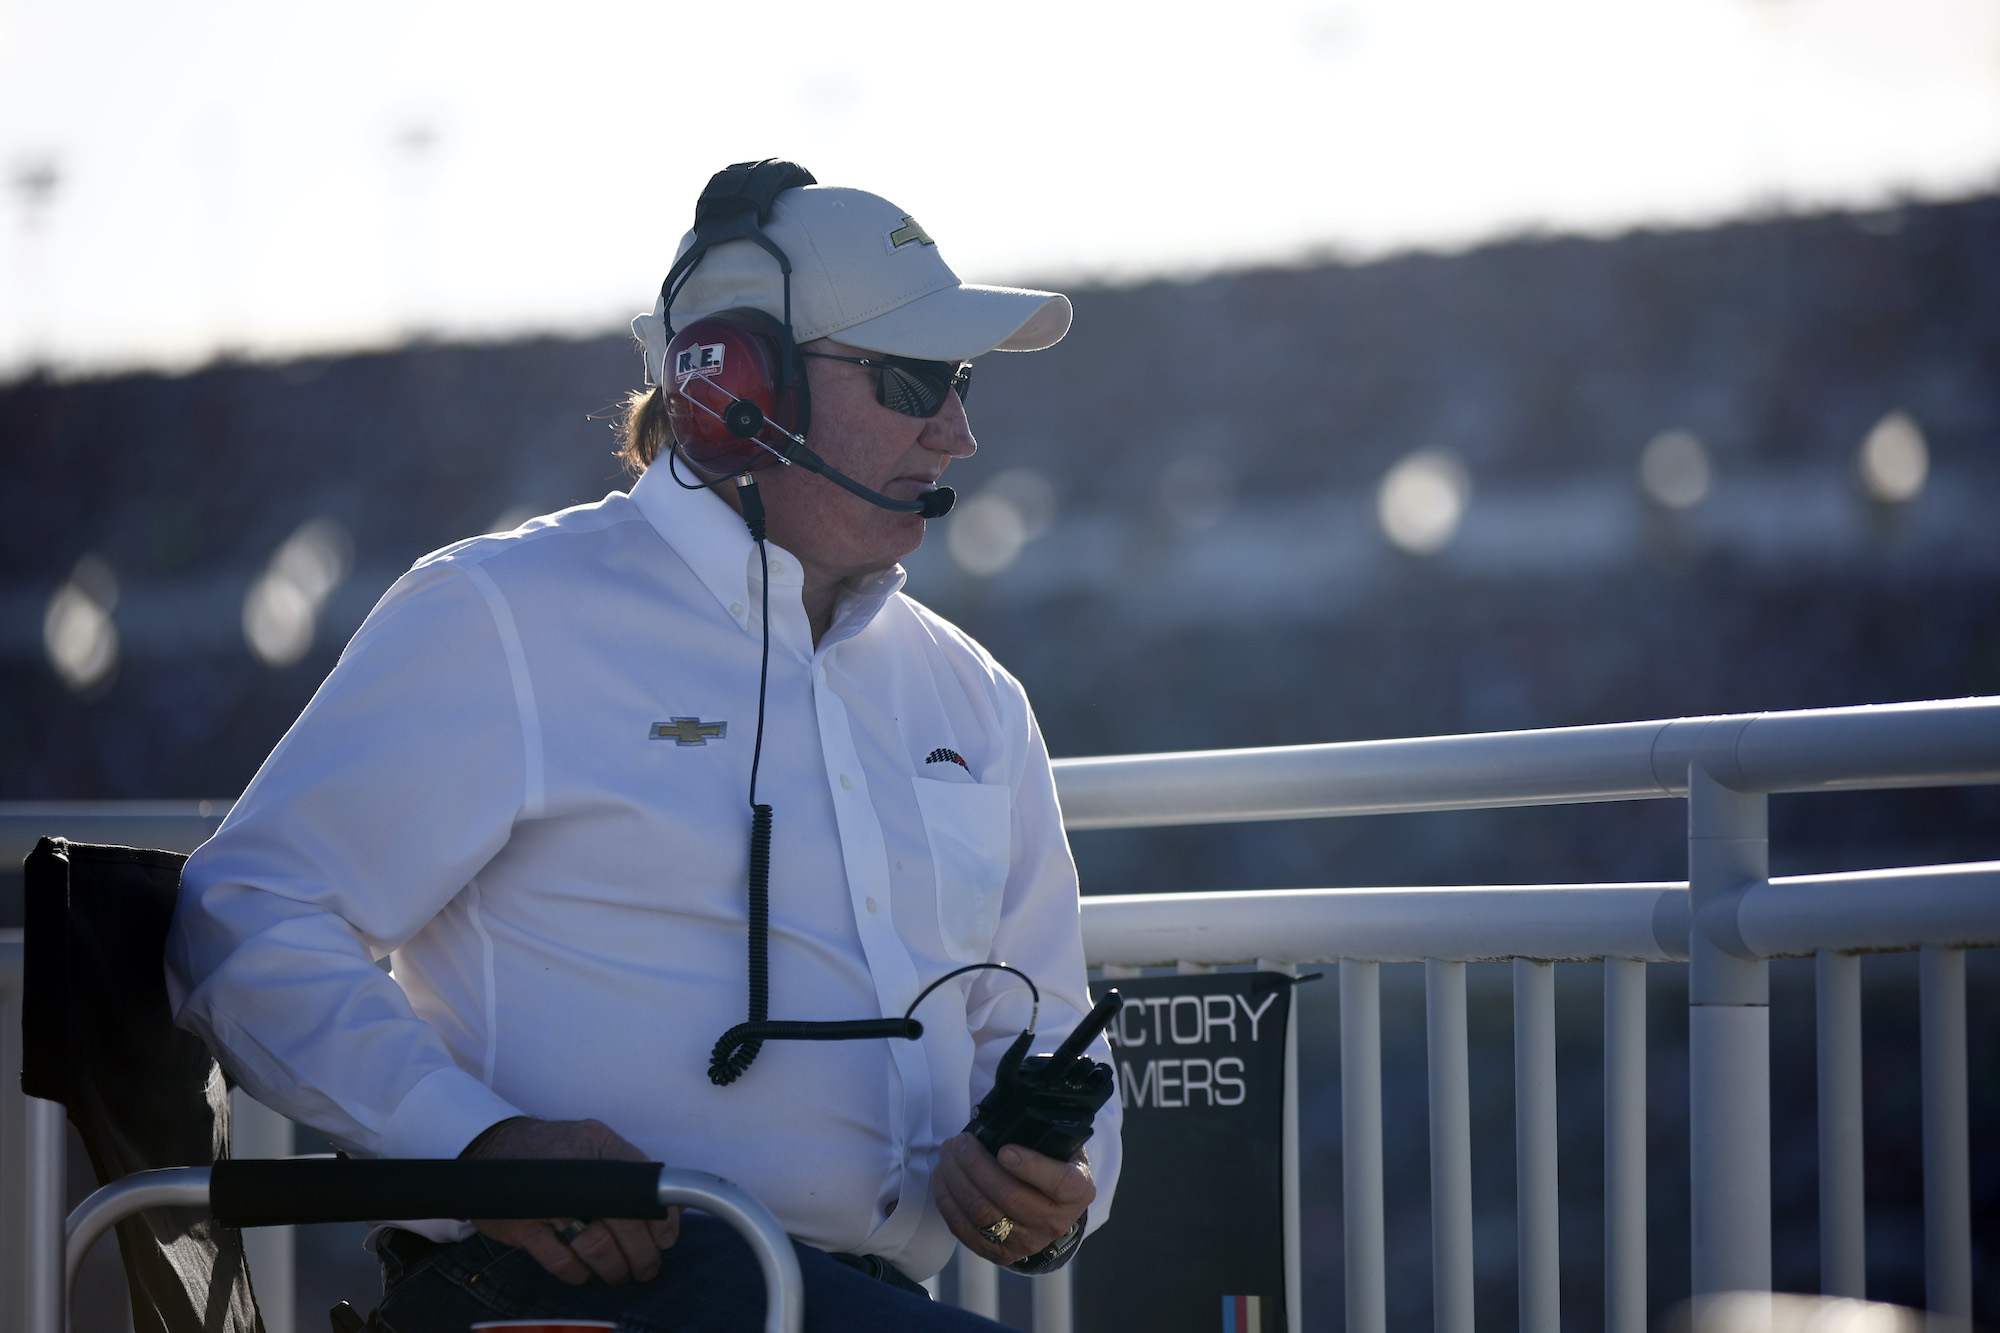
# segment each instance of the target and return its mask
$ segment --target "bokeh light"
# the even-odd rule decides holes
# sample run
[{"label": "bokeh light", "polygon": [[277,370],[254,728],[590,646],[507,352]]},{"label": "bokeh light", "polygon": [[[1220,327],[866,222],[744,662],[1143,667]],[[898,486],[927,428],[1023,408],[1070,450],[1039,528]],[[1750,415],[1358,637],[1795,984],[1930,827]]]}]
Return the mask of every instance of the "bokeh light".
[{"label": "bokeh light", "polygon": [[1011,567],[1027,544],[1046,532],[1056,517],[1056,493],[1048,479],[1032,469],[1016,468],[996,475],[981,491],[957,505],[947,520],[947,548],[955,563],[965,572],[976,577],[991,577]]},{"label": "bokeh light", "polygon": [[1917,422],[1905,412],[1897,410],[1888,413],[1873,427],[1863,441],[1857,460],[1857,470],[1864,489],[1874,500],[1889,504],[1906,503],[1916,498],[1926,485],[1929,467],[1929,453],[1925,436]]},{"label": "bokeh light", "polygon": [[245,598],[242,617],[245,640],[257,658],[273,668],[288,666],[302,659],[313,645],[320,608],[352,568],[353,544],[348,531],[334,519],[321,517],[305,522],[281,544]]},{"label": "bokeh light", "polygon": [[1640,475],[1643,487],[1653,501],[1665,508],[1679,510],[1692,508],[1706,498],[1712,483],[1712,467],[1707,449],[1701,439],[1690,431],[1676,429],[1662,432],[1648,442],[1641,454]]},{"label": "bokeh light", "polygon": [[1018,513],[1024,526],[1026,541],[1033,541],[1045,534],[1053,524],[1057,513],[1057,500],[1053,485],[1043,474],[1032,468],[1016,467],[995,475],[982,490],[981,495],[1005,499]]},{"label": "bokeh light", "polygon": [[118,584],[113,570],[101,557],[86,554],[48,602],[43,621],[43,641],[48,660],[60,679],[74,692],[89,693],[107,681],[118,664],[119,636],[111,615],[118,598]]},{"label": "bokeh light", "polygon": [[1399,548],[1417,555],[1434,555],[1450,544],[1457,532],[1471,498],[1471,479],[1463,463],[1449,451],[1423,448],[1405,457],[1385,475],[1377,495],[1377,515],[1385,536]]},{"label": "bokeh light", "polygon": [[1027,541],[1026,524],[1018,510],[1003,496],[980,494],[957,505],[949,520],[947,546],[952,558],[963,571],[977,577],[990,577],[1003,571],[1014,563]]}]

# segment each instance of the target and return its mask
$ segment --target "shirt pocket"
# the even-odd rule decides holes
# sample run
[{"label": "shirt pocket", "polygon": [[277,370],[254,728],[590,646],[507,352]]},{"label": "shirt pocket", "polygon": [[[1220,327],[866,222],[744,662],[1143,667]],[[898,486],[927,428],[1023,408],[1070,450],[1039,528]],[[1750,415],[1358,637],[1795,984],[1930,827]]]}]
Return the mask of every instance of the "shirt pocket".
[{"label": "shirt pocket", "polygon": [[949,782],[913,776],[913,784],[932,853],[940,934],[948,955],[961,962],[982,961],[988,956],[997,926],[1011,855],[1011,790],[996,784]]}]

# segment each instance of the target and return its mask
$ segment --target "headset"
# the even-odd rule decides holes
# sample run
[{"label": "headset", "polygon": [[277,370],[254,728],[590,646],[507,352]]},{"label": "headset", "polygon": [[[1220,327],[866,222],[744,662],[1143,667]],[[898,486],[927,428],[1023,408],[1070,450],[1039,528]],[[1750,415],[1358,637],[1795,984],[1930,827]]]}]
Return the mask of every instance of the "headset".
[{"label": "headset", "polygon": [[[956,499],[952,487],[937,487],[912,502],[893,499],[832,468],[806,444],[811,415],[809,386],[794,339],[791,317],[791,262],[783,249],[765,232],[778,193],[817,182],[805,168],[779,158],[732,165],[712,178],[697,204],[694,241],[670,270],[660,289],[667,341],[660,386],[678,453],[711,477],[742,477],[776,463],[799,465],[882,509],[934,519],[949,513]],[[783,280],[783,321],[752,307],[728,309],[696,320],[677,332],[672,323],[672,303],[712,247],[739,239],[756,244],[776,260]]]}]

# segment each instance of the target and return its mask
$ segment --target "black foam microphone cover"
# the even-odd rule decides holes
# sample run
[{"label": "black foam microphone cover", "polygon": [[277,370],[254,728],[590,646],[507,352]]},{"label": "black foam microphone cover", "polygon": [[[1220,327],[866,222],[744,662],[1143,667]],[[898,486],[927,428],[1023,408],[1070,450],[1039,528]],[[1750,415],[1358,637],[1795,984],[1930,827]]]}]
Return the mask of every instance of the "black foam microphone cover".
[{"label": "black foam microphone cover", "polygon": [[947,486],[941,486],[923,494],[920,503],[919,515],[926,520],[940,518],[949,513],[955,504],[955,490]]}]

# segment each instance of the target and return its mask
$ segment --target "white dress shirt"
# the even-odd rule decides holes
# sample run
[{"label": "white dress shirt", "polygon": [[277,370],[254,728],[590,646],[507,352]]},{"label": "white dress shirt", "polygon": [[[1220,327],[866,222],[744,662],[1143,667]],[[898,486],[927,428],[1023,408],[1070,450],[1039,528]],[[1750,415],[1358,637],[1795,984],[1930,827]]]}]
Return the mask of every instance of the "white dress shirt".
[{"label": "white dress shirt", "polygon": [[[658,1161],[715,1172],[750,1189],[796,1237],[827,1250],[879,1254],[919,1279],[941,1268],[954,1243],[929,1194],[936,1148],[962,1127],[1029,1012],[1025,987],[1009,974],[983,970],[945,984],[920,1007],[921,1041],[767,1042],[748,1073],[725,1089],[706,1078],[711,1045],[746,1014],[748,786],[757,715],[761,568],[741,519],[714,494],[681,490],[661,466],[624,492],[428,555],[387,592],[215,836],[188,861],[167,964],[179,1021],[206,1036],[253,1095],[362,1156],[449,1157],[503,1117],[599,1118]],[[1044,745],[1022,689],[977,643],[903,594],[900,567],[847,587],[816,650],[802,603],[798,561],[772,545],[770,687],[757,799],[775,807],[770,900],[770,1017],[821,1020],[900,1016],[924,984],[967,961],[1007,961],[1037,980],[1048,1050],[1088,1008],[1075,883]],[[1119,1171],[1117,1097],[1100,1112],[1090,1152],[1099,1192],[1088,1222],[1102,1221]],[[683,745],[675,718],[726,729]]]}]

